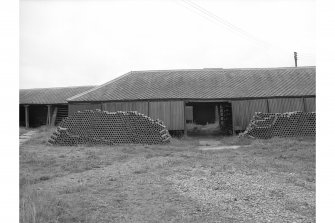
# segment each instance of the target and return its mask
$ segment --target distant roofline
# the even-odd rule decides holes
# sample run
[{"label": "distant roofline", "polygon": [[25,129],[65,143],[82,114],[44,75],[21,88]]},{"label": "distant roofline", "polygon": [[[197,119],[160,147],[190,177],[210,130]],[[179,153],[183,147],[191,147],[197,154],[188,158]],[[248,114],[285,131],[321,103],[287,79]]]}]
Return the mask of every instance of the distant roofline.
[{"label": "distant roofline", "polygon": [[128,75],[132,73],[132,71],[128,72],[120,76],[115,78],[110,81],[108,81],[108,82],[101,85],[96,86],[91,89],[88,90],[79,94],[66,99],[66,101],[69,101],[82,96],[83,95],[88,93],[92,91],[94,91],[111,83],[118,80],[123,77]]},{"label": "distant roofline", "polygon": [[57,87],[41,88],[22,88],[18,90],[37,90],[50,89],[54,89],[69,88],[74,88],[89,87],[93,87],[91,88],[98,86],[96,85],[87,85],[83,86],[75,86],[61,87]]},{"label": "distant roofline", "polygon": [[271,67],[253,68],[208,68],[190,69],[175,69],[157,70],[143,70],[131,71],[132,73],[143,72],[157,72],[180,71],[194,71],[211,70],[217,70],[221,71],[228,70],[263,70],[286,69],[291,69],[308,68],[316,68],[316,66],[300,66],[296,67]]}]

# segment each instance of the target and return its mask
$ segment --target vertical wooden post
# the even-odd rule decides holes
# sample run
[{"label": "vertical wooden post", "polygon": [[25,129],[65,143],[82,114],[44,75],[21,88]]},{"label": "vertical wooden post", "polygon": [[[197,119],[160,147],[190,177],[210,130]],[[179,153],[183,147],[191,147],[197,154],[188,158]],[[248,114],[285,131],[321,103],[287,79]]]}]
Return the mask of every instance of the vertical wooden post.
[{"label": "vertical wooden post", "polygon": [[307,107],[305,98],[303,98],[303,106],[304,112],[307,112]]},{"label": "vertical wooden post", "polygon": [[29,128],[29,105],[24,105],[25,109],[25,124],[26,128]]},{"label": "vertical wooden post", "polygon": [[151,117],[150,114],[150,101],[148,101],[148,107],[147,105],[148,109],[148,113],[147,116],[150,117]]},{"label": "vertical wooden post", "polygon": [[269,103],[268,99],[266,99],[267,107],[267,112],[270,113],[270,110]]},{"label": "vertical wooden post", "polygon": [[51,105],[47,105],[48,109],[47,116],[47,123],[45,124],[50,125],[51,125]]},{"label": "vertical wooden post", "polygon": [[236,122],[235,124],[234,113],[234,106],[233,108],[234,104],[233,106],[234,102],[233,104],[232,101],[230,101],[231,105],[231,111],[232,117],[231,115],[232,120],[232,124],[233,126],[232,127],[233,131],[233,135],[236,135],[235,126]]},{"label": "vertical wooden post", "polygon": [[57,115],[58,107],[55,106],[51,120],[51,121],[50,125],[53,126],[55,125],[55,123]]},{"label": "vertical wooden post", "polygon": [[187,136],[187,132],[186,119],[186,101],[184,101],[184,136],[186,137]]}]

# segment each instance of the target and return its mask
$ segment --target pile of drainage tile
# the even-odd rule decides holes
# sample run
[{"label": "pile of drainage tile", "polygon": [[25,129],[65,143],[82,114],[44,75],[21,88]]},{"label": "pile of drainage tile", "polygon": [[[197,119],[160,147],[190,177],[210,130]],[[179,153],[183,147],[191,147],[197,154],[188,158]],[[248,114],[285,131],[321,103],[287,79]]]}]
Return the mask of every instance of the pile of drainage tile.
[{"label": "pile of drainage tile", "polygon": [[149,117],[134,111],[130,111],[124,112],[120,111],[116,112],[109,112],[98,110],[88,110],[81,112],[80,111],[62,120],[56,130],[48,141],[50,144],[57,145],[69,146],[81,144],[105,145],[126,144],[164,144],[170,142],[171,137],[165,125],[160,120],[154,120]]},{"label": "pile of drainage tile", "polygon": [[266,113],[256,112],[245,132],[241,133],[240,136],[247,136],[253,138],[257,138],[266,139],[274,137],[290,137],[311,136],[315,136],[316,132],[316,112],[309,112],[311,113],[297,111],[296,112],[280,113]]}]

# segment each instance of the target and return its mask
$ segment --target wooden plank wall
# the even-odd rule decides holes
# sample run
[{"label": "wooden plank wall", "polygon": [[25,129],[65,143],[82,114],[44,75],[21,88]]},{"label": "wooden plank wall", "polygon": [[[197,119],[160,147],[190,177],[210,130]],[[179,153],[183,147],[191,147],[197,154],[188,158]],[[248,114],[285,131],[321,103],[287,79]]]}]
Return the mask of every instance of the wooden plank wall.
[{"label": "wooden plank wall", "polygon": [[120,111],[136,111],[143,114],[148,115],[148,102],[105,102],[107,103],[102,103],[102,110],[113,112]]},{"label": "wooden plank wall", "polygon": [[261,99],[257,100],[250,100],[232,101],[232,109],[233,117],[234,129],[239,130],[245,130],[248,125],[252,117],[254,116],[255,112],[262,112],[266,113],[268,112],[266,99]]},{"label": "wooden plank wall", "polygon": [[169,130],[183,130],[184,128],[184,105],[183,101],[160,101],[158,102],[149,102],[149,116],[154,119],[158,119],[162,120]]},{"label": "wooden plank wall", "polygon": [[315,98],[277,98],[273,99],[268,99],[250,100],[232,101],[233,119],[234,127],[238,129],[240,127],[243,131],[247,127],[249,123],[255,112],[274,113],[282,113],[287,112],[298,111],[315,112]]},{"label": "wooden plank wall", "polygon": [[90,110],[97,109],[102,109],[101,104],[102,103],[80,103],[76,104],[70,103],[69,103],[68,107],[69,105],[68,115],[71,115],[78,111]]},{"label": "wooden plank wall", "polygon": [[171,114],[170,121],[171,119],[170,126],[170,130],[183,130],[184,128],[184,102],[182,101],[171,101],[170,110],[171,108]]},{"label": "wooden plank wall", "polygon": [[[183,101],[161,101],[145,102],[139,101],[141,102],[116,102],[75,104],[69,103],[69,115],[70,115],[79,110],[94,109],[100,109],[113,112],[118,111],[137,111],[154,119],[158,119],[162,120],[169,130],[184,130],[184,105]],[[315,98],[276,98],[274,99],[241,100],[232,101],[233,122],[236,129],[238,127],[243,130],[247,127],[255,112],[274,113],[280,113],[294,111],[301,111],[314,112],[316,107],[315,104]]]},{"label": "wooden plank wall", "polygon": [[171,105],[170,101],[160,101],[158,102],[149,102],[149,116],[153,119],[158,119],[162,120],[167,127],[169,130],[171,126],[170,121],[171,123],[171,115],[170,113],[171,109]]},{"label": "wooden plank wall", "polygon": [[305,98],[305,102],[306,112],[316,112],[316,98]]},{"label": "wooden plank wall", "polygon": [[273,99],[268,99],[270,113],[280,113],[296,111],[304,111],[304,105],[303,98],[277,98]]},{"label": "wooden plank wall", "polygon": [[102,110],[114,112],[119,111],[137,111],[143,114],[147,115],[153,119],[158,119],[162,120],[169,130],[184,130],[184,106],[183,101],[155,101],[153,102],[110,102],[102,103]]}]

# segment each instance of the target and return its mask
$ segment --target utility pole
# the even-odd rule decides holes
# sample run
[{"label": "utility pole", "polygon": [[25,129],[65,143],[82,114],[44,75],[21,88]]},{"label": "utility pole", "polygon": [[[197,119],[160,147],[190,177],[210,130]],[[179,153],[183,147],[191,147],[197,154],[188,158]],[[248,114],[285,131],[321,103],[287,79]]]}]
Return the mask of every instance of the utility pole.
[{"label": "utility pole", "polygon": [[294,52],[294,57],[295,63],[295,67],[297,67],[297,63],[298,57],[297,56],[297,52]]}]

